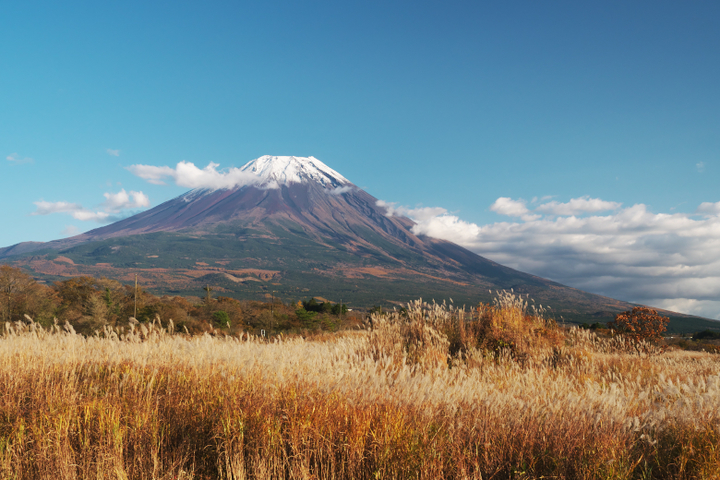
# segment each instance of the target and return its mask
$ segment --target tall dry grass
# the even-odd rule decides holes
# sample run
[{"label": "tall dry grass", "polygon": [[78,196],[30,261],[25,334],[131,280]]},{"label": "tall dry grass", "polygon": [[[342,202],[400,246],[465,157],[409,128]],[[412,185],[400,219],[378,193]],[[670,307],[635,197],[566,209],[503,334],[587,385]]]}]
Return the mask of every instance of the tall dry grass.
[{"label": "tall dry grass", "polygon": [[674,352],[639,356],[623,342],[601,339],[586,330],[561,330],[515,295],[500,296],[495,304],[468,311],[451,306],[415,302],[406,310],[372,318],[372,330],[338,335],[320,342],[295,339],[266,342],[251,338],[176,335],[171,325],[157,323],[124,331],[105,330],[90,338],[75,334],[70,327],[53,326],[49,332],[30,322],[7,325],[0,341],[0,477],[19,479],[198,479],[289,478],[308,479],[443,478],[717,478],[720,474],[720,365],[715,356],[698,352]]}]

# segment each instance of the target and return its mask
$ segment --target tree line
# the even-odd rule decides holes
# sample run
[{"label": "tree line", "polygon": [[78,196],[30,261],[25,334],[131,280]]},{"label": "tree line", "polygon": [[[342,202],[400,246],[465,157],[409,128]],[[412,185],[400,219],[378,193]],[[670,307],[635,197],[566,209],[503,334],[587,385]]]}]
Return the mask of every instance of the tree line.
[{"label": "tree line", "polygon": [[26,315],[42,325],[49,326],[55,322],[70,323],[77,332],[90,335],[106,326],[117,328],[127,326],[133,317],[140,322],[150,322],[158,319],[165,324],[171,319],[178,330],[194,334],[211,331],[232,334],[247,332],[255,334],[299,333],[309,331],[333,331],[359,322],[357,318],[345,315],[347,307],[334,304],[319,304],[314,300],[287,305],[277,300],[271,303],[222,297],[212,298],[208,291],[205,297],[155,296],[140,286],[124,284],[112,279],[83,276],[60,281],[47,285],[39,283],[22,270],[6,265],[0,265],[0,321],[5,322],[26,321]]}]

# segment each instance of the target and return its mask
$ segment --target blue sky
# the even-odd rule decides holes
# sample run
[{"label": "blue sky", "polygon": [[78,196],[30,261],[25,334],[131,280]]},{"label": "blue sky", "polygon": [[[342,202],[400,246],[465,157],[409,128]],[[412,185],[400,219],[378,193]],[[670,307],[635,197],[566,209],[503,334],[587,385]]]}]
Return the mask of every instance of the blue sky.
[{"label": "blue sky", "polygon": [[183,160],[202,168],[214,161],[221,168],[237,167],[262,155],[315,156],[370,193],[415,217],[424,233],[451,239],[502,263],[598,293],[720,318],[720,225],[720,5],[715,2],[418,2],[295,2],[26,2],[7,3],[0,8],[0,156],[0,246],[60,238],[155,205],[186,191],[177,185],[151,185],[126,169],[133,164],[172,166]]}]

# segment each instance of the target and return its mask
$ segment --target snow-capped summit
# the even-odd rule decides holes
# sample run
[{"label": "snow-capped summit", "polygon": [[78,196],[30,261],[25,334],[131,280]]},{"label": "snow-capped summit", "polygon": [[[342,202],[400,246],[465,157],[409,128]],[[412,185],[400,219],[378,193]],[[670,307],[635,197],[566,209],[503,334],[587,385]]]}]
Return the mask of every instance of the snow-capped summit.
[{"label": "snow-capped summit", "polygon": [[265,155],[249,162],[240,168],[231,168],[224,172],[215,171],[216,164],[210,164],[203,172],[203,177],[194,182],[198,187],[178,197],[187,203],[212,194],[217,191],[236,191],[245,187],[254,187],[264,190],[303,185],[308,186],[313,185],[332,194],[344,193],[355,187],[352,183],[339,173],[314,157],[276,156]]},{"label": "snow-capped summit", "polygon": [[249,162],[239,170],[254,174],[261,178],[260,185],[269,185],[273,183],[282,184],[301,183],[312,181],[319,183],[329,189],[351,184],[346,178],[317,159],[313,157],[277,156],[265,155]]}]

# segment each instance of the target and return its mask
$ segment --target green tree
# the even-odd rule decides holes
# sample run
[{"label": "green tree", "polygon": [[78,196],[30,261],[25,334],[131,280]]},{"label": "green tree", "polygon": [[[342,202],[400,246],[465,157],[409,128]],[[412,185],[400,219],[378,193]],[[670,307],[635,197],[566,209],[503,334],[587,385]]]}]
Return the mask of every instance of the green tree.
[{"label": "green tree", "polygon": [[309,328],[313,327],[315,323],[315,318],[318,312],[313,311],[309,311],[304,308],[300,308],[295,310],[295,314],[300,322],[304,328]]},{"label": "green tree", "polygon": [[228,313],[223,310],[213,312],[213,320],[216,325],[223,327],[229,326],[230,320]]},{"label": "green tree", "polygon": [[337,304],[332,306],[331,312],[335,315],[337,315],[346,314],[348,310],[346,305],[344,304]]},{"label": "green tree", "polygon": [[318,302],[315,298],[312,298],[308,301],[302,301],[304,310],[308,311],[309,312],[320,312],[321,310],[321,306],[322,304]]}]

